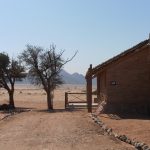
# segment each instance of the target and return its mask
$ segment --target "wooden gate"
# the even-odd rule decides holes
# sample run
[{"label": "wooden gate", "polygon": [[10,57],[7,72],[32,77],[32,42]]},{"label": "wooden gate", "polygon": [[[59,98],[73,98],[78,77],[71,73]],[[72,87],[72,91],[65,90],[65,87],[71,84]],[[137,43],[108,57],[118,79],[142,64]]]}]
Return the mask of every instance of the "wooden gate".
[{"label": "wooden gate", "polygon": [[[87,101],[86,96],[87,96],[85,92],[80,93],[74,92],[65,92],[65,109],[68,108],[72,107],[75,108],[87,108],[88,104],[87,106]],[[92,106],[98,106],[98,104],[96,103],[92,103]]]}]

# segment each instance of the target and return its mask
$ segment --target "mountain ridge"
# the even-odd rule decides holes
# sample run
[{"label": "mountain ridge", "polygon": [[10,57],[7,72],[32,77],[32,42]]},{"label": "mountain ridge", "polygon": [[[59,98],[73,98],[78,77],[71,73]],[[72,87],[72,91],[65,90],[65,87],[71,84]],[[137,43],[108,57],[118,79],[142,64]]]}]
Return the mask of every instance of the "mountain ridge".
[{"label": "mountain ridge", "polygon": [[[84,75],[80,74],[76,72],[72,74],[70,73],[69,73],[63,69],[62,69],[60,73],[60,75],[62,78],[63,83],[66,84],[85,84],[86,82]],[[28,78],[30,77],[25,77],[27,78],[22,79],[22,81],[16,81],[16,84],[30,84],[31,82],[29,81],[33,80]]]},{"label": "mountain ridge", "polygon": [[86,82],[85,77],[83,75],[76,72],[72,74],[71,74],[64,70],[61,70],[60,74],[62,78],[62,79],[64,82],[64,84],[85,84]]}]

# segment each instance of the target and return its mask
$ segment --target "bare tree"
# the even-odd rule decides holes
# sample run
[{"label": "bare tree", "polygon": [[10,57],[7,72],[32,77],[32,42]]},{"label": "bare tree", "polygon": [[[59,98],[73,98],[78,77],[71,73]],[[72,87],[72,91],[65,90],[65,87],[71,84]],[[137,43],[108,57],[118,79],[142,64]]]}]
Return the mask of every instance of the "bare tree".
[{"label": "bare tree", "polygon": [[53,108],[53,92],[59,85],[63,84],[62,77],[61,79],[60,72],[61,70],[65,64],[72,60],[75,56],[77,52],[76,52],[72,58],[65,60],[62,57],[64,51],[62,51],[57,54],[56,51],[56,47],[53,45],[50,46],[49,50],[44,50],[43,48],[30,45],[27,45],[27,46],[26,50],[23,51],[20,57],[21,61],[22,59],[24,63],[25,62],[28,67],[27,69],[29,70],[29,76],[31,76],[33,80],[31,81],[36,85],[42,85],[47,95],[47,105],[49,110],[52,110]]},{"label": "bare tree", "polygon": [[14,99],[14,87],[16,79],[19,79],[23,77],[24,76],[23,71],[24,73],[24,67],[20,65],[18,61],[13,59],[11,61],[8,55],[4,53],[0,53],[0,87],[4,88],[8,91],[9,97],[9,102],[10,108],[15,108]]}]

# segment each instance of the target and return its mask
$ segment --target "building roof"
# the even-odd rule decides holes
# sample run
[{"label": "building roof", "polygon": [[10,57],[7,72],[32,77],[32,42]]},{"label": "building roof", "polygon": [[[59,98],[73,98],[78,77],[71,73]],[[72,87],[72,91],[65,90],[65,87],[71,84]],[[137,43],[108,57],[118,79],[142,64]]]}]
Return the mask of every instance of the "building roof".
[{"label": "building roof", "polygon": [[122,58],[123,57],[124,57],[131,54],[132,53],[139,50],[140,49],[144,46],[149,44],[149,40],[145,40],[143,41],[129,49],[128,49],[116,56],[106,61],[101,64],[100,64],[93,68],[92,69],[90,72],[88,70],[87,75],[89,74],[89,73],[93,75],[100,71],[104,68],[116,61]]}]

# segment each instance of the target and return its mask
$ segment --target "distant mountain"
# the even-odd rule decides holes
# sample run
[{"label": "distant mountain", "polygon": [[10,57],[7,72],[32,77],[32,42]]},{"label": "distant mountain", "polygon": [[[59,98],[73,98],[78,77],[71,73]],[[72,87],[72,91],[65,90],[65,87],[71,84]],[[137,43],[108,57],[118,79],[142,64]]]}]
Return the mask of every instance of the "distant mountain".
[{"label": "distant mountain", "polygon": [[62,70],[60,74],[61,75],[63,80],[65,84],[85,84],[86,82],[85,78],[82,74],[76,73],[71,74],[67,72],[64,70]]},{"label": "distant mountain", "polygon": [[[82,74],[76,73],[71,74],[64,70],[61,70],[60,74],[65,85],[66,84],[85,84],[86,82],[85,78]],[[23,81],[16,81],[16,84],[30,84],[30,81],[28,77],[24,79],[21,80]]]}]

